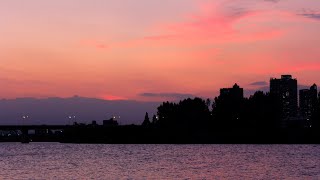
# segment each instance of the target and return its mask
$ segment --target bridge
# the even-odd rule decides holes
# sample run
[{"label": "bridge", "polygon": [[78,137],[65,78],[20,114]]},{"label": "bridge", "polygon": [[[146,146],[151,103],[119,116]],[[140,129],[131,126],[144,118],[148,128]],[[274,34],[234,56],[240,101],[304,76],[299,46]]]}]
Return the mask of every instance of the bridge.
[{"label": "bridge", "polygon": [[67,128],[68,127],[72,127],[69,125],[0,125],[0,130],[6,131],[11,130],[17,131],[15,130],[20,130],[22,134],[21,135],[21,139],[20,139],[22,143],[28,143],[30,140],[28,132],[29,130],[33,130],[37,131],[41,130],[47,132],[50,130],[58,130],[62,129],[63,130]]},{"label": "bridge", "polygon": [[20,130],[25,129],[29,130],[40,129],[63,129],[70,126],[71,125],[0,125],[0,130]]}]

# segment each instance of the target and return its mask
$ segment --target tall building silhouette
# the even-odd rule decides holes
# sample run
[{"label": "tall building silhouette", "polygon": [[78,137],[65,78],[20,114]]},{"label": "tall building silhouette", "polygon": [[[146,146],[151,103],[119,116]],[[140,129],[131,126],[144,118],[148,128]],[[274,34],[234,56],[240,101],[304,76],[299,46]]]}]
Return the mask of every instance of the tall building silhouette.
[{"label": "tall building silhouette", "polygon": [[244,92],[243,94],[243,88],[240,88],[237,84],[233,84],[235,85],[231,88],[224,88],[220,89],[220,97],[228,97],[232,99],[238,99],[236,100],[243,99],[244,95],[243,96]]},{"label": "tall building silhouette", "polygon": [[243,96],[244,98],[243,88],[241,88],[236,84],[234,84],[232,88],[224,88],[220,89],[220,95],[217,100],[216,103],[219,114],[218,117],[223,120],[221,126],[228,127],[239,127],[241,126],[242,118],[241,116],[243,112],[244,100]]},{"label": "tall building silhouette", "polygon": [[302,117],[306,119],[310,119],[311,116],[314,111],[315,111],[317,103],[318,94],[317,90],[317,86],[318,85],[314,84],[309,88],[311,89],[301,89],[299,92],[299,104],[300,114]]},{"label": "tall building silhouette", "polygon": [[282,123],[285,127],[285,121],[297,116],[298,109],[297,84],[297,79],[293,79],[291,75],[283,75],[282,74],[281,79],[273,78],[270,79],[270,94],[276,97],[279,101],[281,105],[282,117],[283,122]]}]

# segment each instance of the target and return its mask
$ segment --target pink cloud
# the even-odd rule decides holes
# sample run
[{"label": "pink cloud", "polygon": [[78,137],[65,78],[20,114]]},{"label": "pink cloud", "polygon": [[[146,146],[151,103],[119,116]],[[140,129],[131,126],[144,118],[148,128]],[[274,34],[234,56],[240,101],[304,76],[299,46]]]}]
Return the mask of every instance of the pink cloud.
[{"label": "pink cloud", "polygon": [[[243,12],[237,15],[216,14],[214,13],[207,16],[195,16],[187,22],[167,26],[169,31],[179,35],[176,37],[181,37],[179,40],[183,43],[187,42],[196,43],[209,44],[237,42],[247,42],[252,41],[273,39],[281,36],[285,31],[281,29],[277,30],[267,26],[253,29],[248,29],[243,26],[252,20],[252,23],[261,23],[259,19],[262,16],[269,14],[276,16],[280,14],[277,12],[270,13],[255,11],[246,11],[248,12]],[[264,20],[267,22],[272,20],[272,16],[270,19]]]},{"label": "pink cloud", "polygon": [[154,36],[145,36],[144,39],[147,40],[153,41],[154,39],[154,41],[163,40],[172,40],[179,37],[180,36],[174,35],[158,35]]},{"label": "pink cloud", "polygon": [[82,40],[81,42],[80,40],[80,45],[85,47],[89,47],[99,49],[107,49],[109,48],[108,45],[107,45],[104,43],[100,41],[94,40]]},{"label": "pink cloud", "polygon": [[95,47],[99,49],[104,49],[108,48],[108,46],[103,44],[97,44]]},{"label": "pink cloud", "polygon": [[299,62],[301,63],[284,64],[282,65],[284,66],[280,66],[274,70],[277,72],[295,72],[312,71],[319,71],[320,69],[320,63],[311,63],[305,64],[307,63],[303,63]]},{"label": "pink cloud", "polygon": [[[287,12],[277,11],[264,11],[241,9],[227,9],[224,7],[224,3],[209,3],[200,3],[198,12],[186,15],[185,16],[185,20],[182,22],[169,23],[165,24],[163,23],[154,25],[150,30],[153,35],[149,35],[125,42],[119,43],[115,46],[122,47],[149,46],[168,46],[191,47],[202,45],[233,43],[242,42],[240,43],[268,40],[279,38],[286,33],[287,29],[275,29],[267,23],[274,21],[275,18],[282,19],[290,19],[294,18],[293,15]],[[263,22],[267,22],[264,25]]]},{"label": "pink cloud", "polygon": [[99,98],[101,98],[105,100],[129,100],[126,98],[121,96],[109,95],[103,95]]}]

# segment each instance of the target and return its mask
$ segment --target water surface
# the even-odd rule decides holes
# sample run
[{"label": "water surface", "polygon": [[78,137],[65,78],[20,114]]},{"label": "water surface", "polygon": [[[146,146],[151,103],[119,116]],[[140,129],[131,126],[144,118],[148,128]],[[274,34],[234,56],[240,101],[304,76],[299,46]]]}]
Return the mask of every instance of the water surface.
[{"label": "water surface", "polygon": [[0,179],[283,179],[320,179],[320,145],[100,145],[92,144],[88,145],[78,144],[40,143],[21,144],[19,143],[0,143]]}]

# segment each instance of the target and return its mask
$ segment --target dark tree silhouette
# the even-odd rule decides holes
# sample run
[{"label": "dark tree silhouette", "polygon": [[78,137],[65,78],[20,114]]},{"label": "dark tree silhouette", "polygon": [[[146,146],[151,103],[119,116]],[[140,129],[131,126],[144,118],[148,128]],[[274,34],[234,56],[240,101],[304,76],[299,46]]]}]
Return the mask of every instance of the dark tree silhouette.
[{"label": "dark tree silhouette", "polygon": [[244,99],[242,98],[235,98],[231,96],[220,96],[215,98],[212,112],[215,122],[214,126],[216,126],[222,128],[229,128],[240,127],[243,114],[244,108]]},{"label": "dark tree silhouette", "polygon": [[209,109],[211,105],[211,101],[208,97],[206,100],[206,104]]},{"label": "dark tree silhouette", "polygon": [[152,122],[152,123],[154,126],[157,122],[157,116],[155,115],[153,115]]},{"label": "dark tree silhouette", "polygon": [[209,110],[206,102],[200,98],[196,98],[192,99],[189,98],[179,102],[178,104],[166,102],[159,106],[158,109],[158,113],[159,119],[158,123],[161,127],[165,127],[181,129],[187,130],[194,129],[198,129],[202,127],[207,127],[210,117],[210,112]]},{"label": "dark tree silhouette", "polygon": [[244,114],[244,119],[245,121],[243,122],[245,126],[250,128],[265,129],[275,128],[279,126],[279,124],[281,116],[281,110],[280,101],[279,101],[269,93],[266,93],[266,94],[261,91],[256,91],[250,98],[245,101]]},{"label": "dark tree silhouette", "polygon": [[315,105],[316,107],[311,117],[311,123],[312,121],[311,125],[313,126],[310,126],[314,129],[320,129],[320,92],[318,98],[318,99]]},{"label": "dark tree silhouette", "polygon": [[170,127],[176,120],[178,116],[177,115],[177,104],[173,103],[171,103],[167,101],[167,102],[162,103],[157,109],[158,109],[157,116],[158,114],[159,119],[157,123],[160,127],[164,128],[165,127]]},{"label": "dark tree silhouette", "polygon": [[142,126],[149,126],[151,124],[149,118],[148,114],[146,111],[144,122],[143,120]]}]

